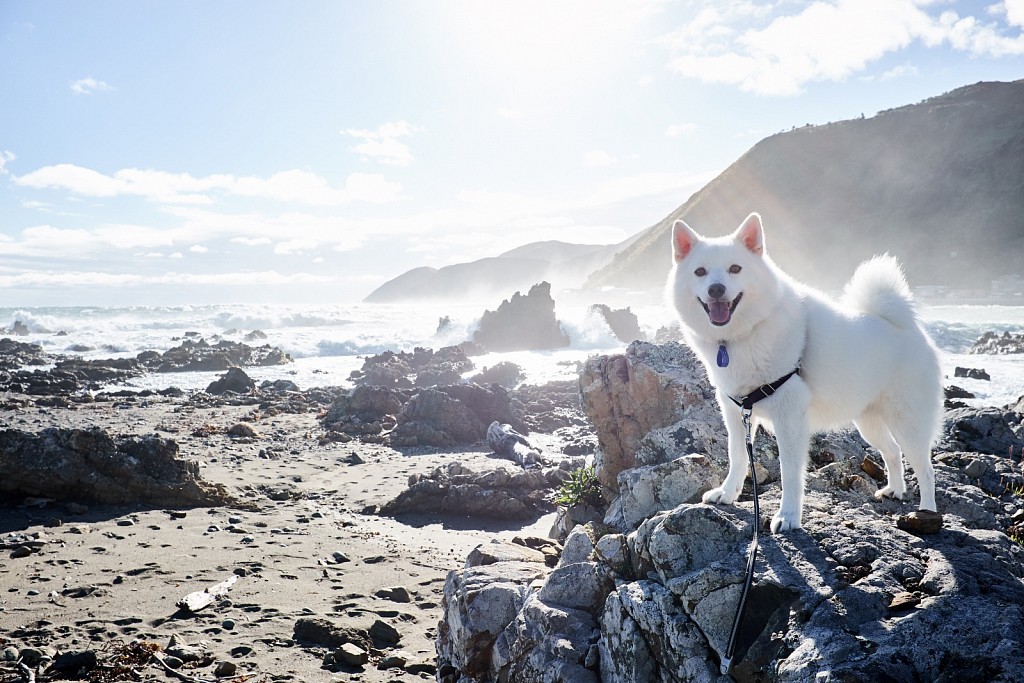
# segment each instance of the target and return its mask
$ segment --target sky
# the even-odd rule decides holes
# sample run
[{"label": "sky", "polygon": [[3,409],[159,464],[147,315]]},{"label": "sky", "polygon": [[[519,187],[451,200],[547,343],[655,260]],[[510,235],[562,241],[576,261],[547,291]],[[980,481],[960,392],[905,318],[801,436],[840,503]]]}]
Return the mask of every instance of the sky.
[{"label": "sky", "polygon": [[764,137],[800,126],[855,118],[926,99],[975,82],[1024,79],[1024,0],[719,0],[365,0],[128,0],[52,1],[0,0],[0,307],[79,305],[177,305],[244,302],[340,304],[359,301],[380,284],[412,268],[471,261],[544,239],[596,245],[618,243],[660,221]]}]

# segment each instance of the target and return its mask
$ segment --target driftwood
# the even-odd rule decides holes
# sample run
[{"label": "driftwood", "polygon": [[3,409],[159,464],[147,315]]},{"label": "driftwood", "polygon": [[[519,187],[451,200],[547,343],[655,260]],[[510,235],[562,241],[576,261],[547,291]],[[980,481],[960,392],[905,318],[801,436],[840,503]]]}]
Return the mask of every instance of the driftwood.
[{"label": "driftwood", "polygon": [[539,449],[535,448],[527,439],[508,424],[504,424],[494,421],[489,425],[486,435],[487,444],[496,455],[513,461],[525,468],[541,464],[545,464]]},{"label": "driftwood", "polygon": [[197,591],[189,594],[177,602],[178,607],[193,613],[197,612],[208,606],[221,596],[226,594],[232,585],[236,582],[239,577],[237,575],[233,575],[226,580],[205,589],[201,591]]}]

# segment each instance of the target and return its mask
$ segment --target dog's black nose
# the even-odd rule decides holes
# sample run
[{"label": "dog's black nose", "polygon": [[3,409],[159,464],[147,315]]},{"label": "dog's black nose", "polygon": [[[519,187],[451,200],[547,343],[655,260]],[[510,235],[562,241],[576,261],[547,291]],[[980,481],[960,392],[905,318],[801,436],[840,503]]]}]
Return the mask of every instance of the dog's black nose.
[{"label": "dog's black nose", "polygon": [[722,298],[725,294],[726,288],[723,284],[719,283],[714,283],[708,287],[708,294],[710,298],[714,299],[718,299]]}]

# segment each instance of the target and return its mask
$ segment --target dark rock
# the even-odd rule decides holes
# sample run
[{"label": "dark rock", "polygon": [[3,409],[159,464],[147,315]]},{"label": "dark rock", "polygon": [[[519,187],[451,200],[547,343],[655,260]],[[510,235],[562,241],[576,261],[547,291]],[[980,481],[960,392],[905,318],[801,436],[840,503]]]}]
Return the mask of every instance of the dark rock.
[{"label": "dark rock", "polygon": [[230,367],[225,374],[213,382],[207,387],[206,392],[210,394],[218,395],[230,392],[240,394],[247,394],[255,391],[255,383],[240,367]]},{"label": "dark rock", "polygon": [[555,317],[555,303],[551,296],[549,283],[542,282],[533,286],[525,297],[518,291],[509,299],[503,301],[495,311],[486,310],[481,317],[478,329],[474,332],[473,340],[493,352],[561,348],[569,345],[570,340]]},{"label": "dark rock", "polygon": [[380,354],[366,358],[361,369],[352,373],[350,377],[354,384],[395,388],[426,387],[460,382],[463,374],[473,369],[474,365],[468,357],[464,349],[458,346],[449,346],[435,351],[420,347],[415,348],[412,352],[400,352],[386,351]]},{"label": "dark rock", "polygon": [[1021,415],[1015,411],[991,407],[975,408],[968,407],[947,411],[939,445],[942,451],[964,451],[1007,456],[1014,451],[1020,451],[1024,446],[1024,427]]},{"label": "dark rock", "polygon": [[396,447],[425,446],[451,447],[455,445],[477,443],[485,438],[488,424],[495,421],[512,425],[513,429],[525,432],[525,427],[507,392],[496,385],[486,388],[475,385],[453,385],[442,387],[421,389],[412,396],[397,415],[397,425],[391,436],[391,446]]},{"label": "dark rock", "polygon": [[471,378],[471,382],[481,385],[497,384],[508,389],[512,389],[519,385],[525,377],[525,374],[520,366],[514,363],[507,361],[501,361],[495,365],[487,368]]},{"label": "dark rock", "polygon": [[590,307],[590,312],[600,316],[605,322],[619,341],[628,344],[638,340],[644,341],[646,337],[640,329],[637,317],[628,307],[624,309],[612,309],[604,304],[595,304]]},{"label": "dark rock", "polygon": [[96,668],[98,660],[96,652],[91,650],[71,650],[60,654],[55,657],[51,665],[51,669],[67,677],[79,678]]},{"label": "dark rock", "polygon": [[0,368],[7,369],[15,369],[27,365],[42,365],[51,362],[39,344],[20,342],[3,337],[0,341]]},{"label": "dark rock", "polygon": [[965,368],[957,366],[954,370],[954,377],[990,381],[991,379],[990,375],[983,369],[973,368]]},{"label": "dark rock", "polygon": [[38,497],[85,500],[114,504],[143,503],[166,506],[217,505],[234,501],[223,486],[200,480],[198,463],[178,459],[178,444],[173,440],[150,436],[113,438],[100,428],[88,430],[49,428],[35,434],[11,429],[0,431],[0,470],[5,474],[0,480],[0,491]]},{"label": "dark rock", "polygon": [[544,470],[524,470],[503,465],[484,472],[474,472],[455,461],[411,481],[410,487],[380,509],[380,515],[391,516],[412,513],[438,513],[472,517],[509,520],[534,520],[555,508],[548,499],[553,488],[561,484],[563,475],[557,467]]},{"label": "dark rock", "polygon": [[900,516],[897,520],[897,527],[905,531],[916,534],[934,534],[941,531],[943,524],[943,515],[927,510],[919,510],[908,514]]},{"label": "dark rock", "polygon": [[387,648],[397,646],[401,641],[401,634],[391,625],[377,618],[370,627],[368,633],[375,645],[379,648]]},{"label": "dark rock", "polygon": [[197,341],[186,339],[180,345],[160,354],[152,352],[143,352],[136,357],[148,370],[158,372],[215,371],[225,371],[232,367],[270,366],[285,364],[292,362],[291,356],[277,348],[266,345],[255,347],[222,339],[212,346],[202,338]]},{"label": "dark rock", "polygon": [[296,621],[293,631],[293,636],[296,641],[337,648],[347,643],[353,643],[366,650],[372,646],[371,639],[365,629],[353,628],[339,625],[327,619],[314,617],[301,617]]}]

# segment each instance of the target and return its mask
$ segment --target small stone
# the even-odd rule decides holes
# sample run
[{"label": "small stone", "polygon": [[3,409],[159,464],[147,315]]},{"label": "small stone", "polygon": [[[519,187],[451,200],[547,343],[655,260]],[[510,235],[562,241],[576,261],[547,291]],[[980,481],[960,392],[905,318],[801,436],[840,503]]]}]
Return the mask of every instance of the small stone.
[{"label": "small stone", "polygon": [[369,660],[369,656],[367,652],[358,646],[352,643],[345,643],[334,652],[335,660],[353,666],[360,667],[366,664]]},{"label": "small stone", "polygon": [[408,589],[402,586],[393,587],[379,590],[375,593],[377,597],[399,603],[409,603],[412,599]]},{"label": "small stone", "polygon": [[235,620],[230,619],[226,619],[222,621],[221,627],[227,631],[231,631],[235,628],[236,624]]},{"label": "small stone", "polygon": [[10,553],[10,558],[17,559],[27,557],[32,554],[32,549],[27,546],[18,546]]},{"label": "small stone", "polygon": [[401,635],[393,626],[379,619],[374,621],[368,631],[370,636],[378,647],[392,647],[401,641]]},{"label": "small stone", "polygon": [[401,669],[405,667],[410,658],[409,653],[402,651],[395,651],[383,657],[378,664],[377,668],[383,670],[393,668]]},{"label": "small stone", "polygon": [[17,661],[20,656],[19,650],[13,646],[5,646],[0,652],[0,661],[13,662]]},{"label": "small stone", "polygon": [[343,553],[339,551],[332,552],[332,560],[337,564],[349,562],[351,561],[349,557]]},{"label": "small stone", "polygon": [[898,517],[896,523],[898,528],[905,531],[916,534],[932,534],[937,533],[942,529],[943,521],[942,515],[928,510],[920,510]]},{"label": "small stone", "polygon": [[860,468],[874,480],[881,482],[886,480],[886,476],[884,468],[875,462],[872,458],[864,457]]},{"label": "small stone", "polygon": [[978,459],[974,459],[963,469],[966,475],[972,478],[979,478],[989,471],[989,464],[983,460]]},{"label": "small stone", "polygon": [[914,594],[909,592],[902,592],[893,596],[888,609],[893,612],[906,611],[914,608],[921,602],[920,598]]},{"label": "small stone", "polygon": [[215,665],[214,675],[219,678],[234,676],[237,670],[237,665],[229,661],[220,661]]},{"label": "small stone", "polygon": [[122,527],[126,527],[135,526],[135,520],[128,518],[117,520],[116,525]]}]

